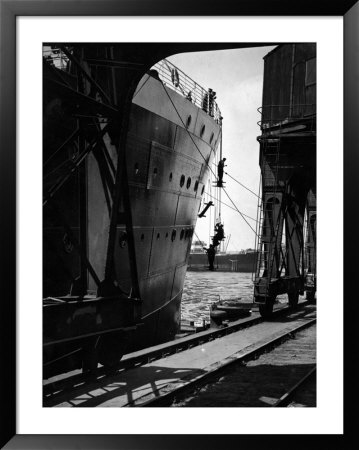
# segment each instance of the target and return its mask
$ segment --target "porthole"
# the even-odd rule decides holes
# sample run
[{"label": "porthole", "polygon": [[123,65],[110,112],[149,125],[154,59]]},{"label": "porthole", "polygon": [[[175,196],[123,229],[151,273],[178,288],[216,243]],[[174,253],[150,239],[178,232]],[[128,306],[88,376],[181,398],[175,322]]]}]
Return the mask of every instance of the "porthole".
[{"label": "porthole", "polygon": [[184,185],[185,179],[185,175],[182,175],[180,181],[180,186],[182,187]]},{"label": "porthole", "polygon": [[172,171],[169,176],[169,181],[172,182],[173,176]]},{"label": "porthole", "polygon": [[165,237],[168,238],[168,233],[167,231]]},{"label": "porthole", "polygon": [[158,169],[156,168],[154,168],[153,171],[153,177],[155,178],[156,177],[158,173]]},{"label": "porthole", "polygon": [[141,241],[144,241],[144,234],[141,234]]},{"label": "porthole", "polygon": [[139,164],[137,163],[135,163],[134,170],[134,174],[137,175],[139,174]]},{"label": "porthole", "polygon": [[191,115],[189,115],[186,122],[186,128],[188,128],[190,126],[192,118]]},{"label": "porthole", "polygon": [[198,185],[199,185],[198,179],[195,183],[194,188],[195,193],[198,189]]},{"label": "porthole", "polygon": [[204,134],[205,130],[205,125],[203,125],[200,132],[200,137],[202,138]]},{"label": "porthole", "polygon": [[211,144],[213,140],[214,136],[214,133],[212,132],[209,143]]},{"label": "porthole", "polygon": [[201,191],[201,195],[203,195],[204,191],[204,186],[203,186]]},{"label": "porthole", "polygon": [[173,230],[172,233],[171,238],[172,242],[175,240],[176,236],[176,230]]},{"label": "porthole", "polygon": [[180,240],[182,240],[184,236],[184,231],[182,228],[180,235]]},{"label": "porthole", "polygon": [[119,244],[120,248],[124,248],[126,245],[127,238],[127,234],[126,232],[122,232],[119,237]]},{"label": "porthole", "polygon": [[192,178],[188,177],[186,185],[186,186],[188,190],[191,184],[191,179]]}]

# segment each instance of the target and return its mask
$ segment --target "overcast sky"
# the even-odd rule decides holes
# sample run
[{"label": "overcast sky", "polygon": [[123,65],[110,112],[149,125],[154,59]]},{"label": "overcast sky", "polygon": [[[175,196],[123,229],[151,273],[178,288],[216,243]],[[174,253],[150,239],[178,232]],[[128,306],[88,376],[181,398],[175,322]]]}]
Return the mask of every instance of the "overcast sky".
[{"label": "overcast sky", "polygon": [[[223,123],[223,156],[227,158],[225,171],[257,194],[260,180],[259,157],[259,144],[255,138],[261,133],[257,122],[261,119],[257,108],[261,106],[262,98],[263,70],[263,56],[275,47],[259,47],[257,48],[189,53],[171,56],[168,59],[206,89],[211,87],[217,94],[217,102],[224,118]],[[230,209],[222,204],[222,219],[226,236],[231,235],[227,251],[235,251],[254,247],[255,241],[254,233],[238,212]],[[257,212],[257,198],[224,174],[225,188],[239,210],[255,219]],[[209,244],[209,233],[213,234],[213,225],[210,230],[209,218],[210,214],[206,214],[207,218],[198,219],[195,231],[199,238]],[[222,191],[222,202],[232,205],[226,194]],[[255,221],[246,218],[251,225],[255,230]],[[212,221],[215,208],[212,207]],[[214,195],[214,187],[211,194]]]}]

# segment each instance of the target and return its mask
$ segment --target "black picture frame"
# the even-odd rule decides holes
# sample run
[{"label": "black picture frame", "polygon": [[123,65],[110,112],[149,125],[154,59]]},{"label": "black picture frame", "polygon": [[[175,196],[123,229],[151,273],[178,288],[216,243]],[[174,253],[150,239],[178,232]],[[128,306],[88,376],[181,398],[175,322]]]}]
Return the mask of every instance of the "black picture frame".
[{"label": "black picture frame", "polygon": [[[326,447],[339,448],[350,448],[356,419],[355,414],[348,410],[352,401],[350,391],[354,384],[355,368],[354,322],[356,318],[354,307],[356,296],[354,285],[356,278],[354,256],[358,245],[358,201],[356,194],[359,164],[359,153],[356,148],[359,137],[359,62],[358,53],[359,31],[359,5],[357,0],[343,0],[334,2],[306,0],[291,2],[280,0],[241,0],[236,2],[204,0],[193,2],[186,0],[174,3],[164,0],[90,0],[84,1],[50,0],[0,0],[0,187],[1,232],[0,237],[1,316],[1,372],[0,404],[2,411],[0,442],[1,448],[16,449],[80,448],[87,449],[152,449],[217,448],[248,447],[285,448],[290,444],[291,448],[315,448],[326,438]],[[248,16],[252,15],[259,16],[343,16],[344,20],[344,227],[344,269],[344,292],[347,296],[344,309],[345,327],[344,367],[345,377],[344,405],[345,409],[344,435],[286,435],[284,429],[282,435],[261,435],[260,423],[258,423],[258,435],[52,435],[16,435],[16,428],[16,118],[16,16],[66,16],[162,16]]]}]

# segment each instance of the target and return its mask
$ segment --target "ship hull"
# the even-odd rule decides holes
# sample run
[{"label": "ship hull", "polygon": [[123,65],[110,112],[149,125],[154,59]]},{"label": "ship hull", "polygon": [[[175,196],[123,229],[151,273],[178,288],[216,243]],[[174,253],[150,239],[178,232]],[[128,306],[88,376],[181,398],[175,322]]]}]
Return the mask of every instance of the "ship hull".
[{"label": "ship hull", "polygon": [[[63,226],[49,214],[44,216],[44,297],[59,297],[62,302],[46,304],[44,309],[45,343],[60,342],[62,338],[57,318],[61,315],[66,322],[66,298],[79,280],[87,286],[86,295],[98,300],[99,284],[108,277],[109,253],[112,249],[111,279],[122,298],[132,298],[135,291],[137,303],[130,315],[132,319],[114,318],[111,327],[130,328],[126,342],[126,351],[131,351],[173,339],[180,328],[180,307],[183,287],[195,224],[209,170],[218,145],[220,130],[219,123],[184,97],[165,86],[161,81],[146,75],[139,84],[130,109],[124,157],[120,161],[118,144],[111,134],[102,133],[102,153],[98,147],[89,154],[82,169],[59,192],[58,207],[65,216],[72,235],[81,240],[81,226],[85,224],[87,264],[92,269],[83,276],[80,256],[69,242],[69,230],[64,234]],[[47,107],[56,104],[56,96],[49,94],[45,99],[45,141],[55,140],[57,144],[62,139],[51,136],[54,108]],[[92,335],[101,335],[104,330],[96,325],[107,321],[106,313],[95,321],[91,314],[84,315],[80,328],[88,329],[87,319],[92,325]],[[115,183],[121,186],[112,248],[109,244],[115,203]],[[105,122],[97,126],[100,132],[105,129]],[[71,130],[71,120],[66,128]]]}]

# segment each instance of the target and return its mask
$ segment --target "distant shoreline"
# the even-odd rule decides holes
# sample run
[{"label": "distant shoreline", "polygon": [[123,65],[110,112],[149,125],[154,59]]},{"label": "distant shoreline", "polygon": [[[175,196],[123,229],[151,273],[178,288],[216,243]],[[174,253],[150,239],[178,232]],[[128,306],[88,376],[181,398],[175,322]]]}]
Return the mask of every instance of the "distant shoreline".
[{"label": "distant shoreline", "polygon": [[[220,265],[217,269],[216,265],[214,271],[219,272],[227,272],[246,273],[250,273],[254,272],[252,268],[242,268],[239,270],[232,270],[231,268],[225,267],[220,267]],[[188,266],[186,271],[199,272],[203,272],[207,271],[210,272],[208,266]]]}]

